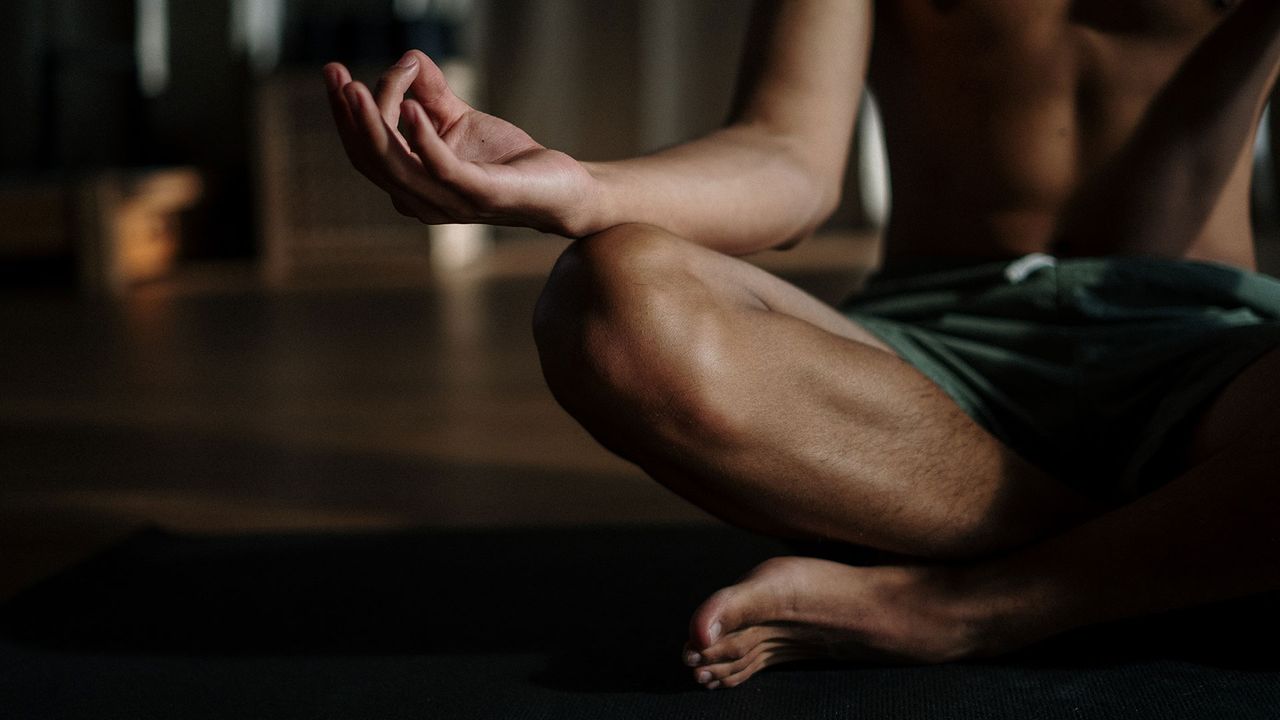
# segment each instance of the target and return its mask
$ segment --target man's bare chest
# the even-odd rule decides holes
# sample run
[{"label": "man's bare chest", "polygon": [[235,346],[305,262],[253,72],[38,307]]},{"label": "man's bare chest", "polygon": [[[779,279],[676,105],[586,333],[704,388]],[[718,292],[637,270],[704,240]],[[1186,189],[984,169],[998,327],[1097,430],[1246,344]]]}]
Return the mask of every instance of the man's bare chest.
[{"label": "man's bare chest", "polygon": [[1064,32],[1074,28],[1086,28],[1108,33],[1120,33],[1137,37],[1147,36],[1155,38],[1184,34],[1204,34],[1241,0],[1037,0],[1031,3],[1024,0],[900,0],[893,3],[881,3],[877,12],[897,13],[893,6],[901,9],[901,19],[907,22],[942,22],[992,37],[1010,35],[1033,34],[1043,37],[1047,33]]}]

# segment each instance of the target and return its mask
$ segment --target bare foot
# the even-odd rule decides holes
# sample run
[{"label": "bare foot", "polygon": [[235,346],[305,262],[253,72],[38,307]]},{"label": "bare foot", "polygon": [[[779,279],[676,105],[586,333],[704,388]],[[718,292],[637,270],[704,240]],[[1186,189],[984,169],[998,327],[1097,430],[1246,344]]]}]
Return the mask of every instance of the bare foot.
[{"label": "bare foot", "polygon": [[960,659],[977,653],[978,624],[951,602],[949,589],[934,570],[916,567],[854,567],[830,561],[804,557],[778,557],[762,563],[738,584],[718,591],[699,607],[692,618],[684,660],[692,668],[696,680],[711,689],[737,686],[762,669],[783,662],[813,658],[830,658],[879,662],[937,663]]}]

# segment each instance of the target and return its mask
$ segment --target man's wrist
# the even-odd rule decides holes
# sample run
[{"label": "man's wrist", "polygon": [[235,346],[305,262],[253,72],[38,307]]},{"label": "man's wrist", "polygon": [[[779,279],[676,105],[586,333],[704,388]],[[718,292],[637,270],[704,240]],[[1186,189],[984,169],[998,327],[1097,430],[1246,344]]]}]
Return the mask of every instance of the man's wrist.
[{"label": "man's wrist", "polygon": [[620,224],[616,218],[614,185],[616,180],[609,168],[604,163],[583,162],[582,165],[589,179],[582,197],[574,208],[567,213],[564,221],[562,234],[575,239],[590,235]]}]

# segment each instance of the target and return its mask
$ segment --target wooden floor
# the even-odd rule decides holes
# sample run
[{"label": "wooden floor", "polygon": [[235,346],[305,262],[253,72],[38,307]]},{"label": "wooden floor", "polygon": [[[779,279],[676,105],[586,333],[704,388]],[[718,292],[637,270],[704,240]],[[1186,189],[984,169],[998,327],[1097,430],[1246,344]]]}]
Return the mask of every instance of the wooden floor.
[{"label": "wooden floor", "polygon": [[[559,246],[545,242],[499,254],[475,270],[447,281],[417,285],[319,282],[269,292],[256,285],[250,267],[191,273],[138,289],[120,301],[91,301],[60,292],[27,292],[0,299],[0,598],[149,523],[187,532],[225,532],[610,523],[705,522],[709,519],[600,448],[555,405],[540,376],[529,326],[531,307]],[[824,299],[835,300],[852,290],[875,253],[870,238],[828,238],[763,263]]]}]

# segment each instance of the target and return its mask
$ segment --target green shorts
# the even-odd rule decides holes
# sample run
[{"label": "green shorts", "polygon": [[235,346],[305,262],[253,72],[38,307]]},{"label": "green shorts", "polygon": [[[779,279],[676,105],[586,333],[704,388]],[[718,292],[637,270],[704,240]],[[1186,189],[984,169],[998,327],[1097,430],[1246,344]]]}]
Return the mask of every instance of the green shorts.
[{"label": "green shorts", "polygon": [[880,273],[861,293],[842,304],[843,312],[882,340],[946,392],[971,418],[1029,461],[1100,501],[1128,501],[1172,479],[1178,450],[1195,415],[1242,370],[1280,342],[1280,280],[1215,263],[1145,258],[1098,258],[1062,259],[1036,254],[1011,262],[987,263],[937,271]]}]

